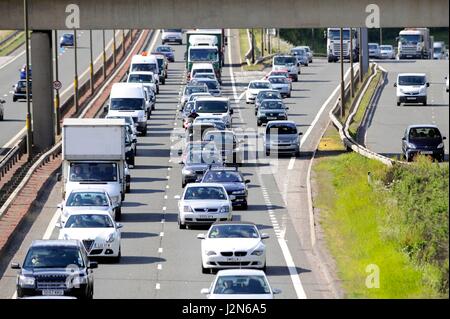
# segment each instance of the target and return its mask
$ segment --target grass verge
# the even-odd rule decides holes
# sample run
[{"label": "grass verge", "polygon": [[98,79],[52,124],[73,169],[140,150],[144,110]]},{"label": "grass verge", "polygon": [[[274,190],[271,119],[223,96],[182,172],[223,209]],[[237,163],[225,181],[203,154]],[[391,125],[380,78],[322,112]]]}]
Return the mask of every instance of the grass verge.
[{"label": "grass verge", "polygon": [[[317,186],[317,195],[314,199],[314,206],[320,210],[320,223],[324,231],[326,243],[335,260],[346,297],[351,298],[448,298],[448,165],[440,166],[424,160],[414,165],[389,168],[376,161],[365,158],[355,153],[347,153],[336,156],[318,158],[314,166]],[[379,288],[370,288],[377,283],[374,270],[376,266],[379,270]],[[368,172],[372,175],[369,183]]]},{"label": "grass verge", "polygon": [[20,32],[20,33],[10,40],[2,45],[2,47],[0,47],[0,56],[7,56],[21,46],[25,41],[25,39],[24,32]]}]

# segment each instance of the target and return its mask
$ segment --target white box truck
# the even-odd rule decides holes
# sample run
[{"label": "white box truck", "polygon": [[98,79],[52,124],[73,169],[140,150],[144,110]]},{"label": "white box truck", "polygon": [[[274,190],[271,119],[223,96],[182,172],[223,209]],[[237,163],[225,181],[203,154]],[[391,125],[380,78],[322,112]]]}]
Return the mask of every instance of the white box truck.
[{"label": "white box truck", "polygon": [[413,58],[420,59],[433,59],[433,37],[430,36],[430,32],[428,28],[407,28],[399,32],[398,43],[398,53],[399,59]]},{"label": "white box truck", "polygon": [[127,189],[127,184],[125,154],[125,119],[88,119],[68,118],[63,120],[62,133],[62,168],[63,188],[62,192],[63,198],[72,191],[80,188],[85,189],[90,187],[101,188],[108,192],[114,204],[118,206],[116,213],[120,219],[122,201],[124,200]]},{"label": "white box truck", "polygon": [[[327,54],[328,62],[335,62],[339,61],[340,57],[340,28],[328,28],[326,32],[327,44]],[[343,60],[350,60],[350,28],[343,28]],[[357,62],[359,59],[359,34],[357,30],[353,28],[352,37],[353,61]]]}]

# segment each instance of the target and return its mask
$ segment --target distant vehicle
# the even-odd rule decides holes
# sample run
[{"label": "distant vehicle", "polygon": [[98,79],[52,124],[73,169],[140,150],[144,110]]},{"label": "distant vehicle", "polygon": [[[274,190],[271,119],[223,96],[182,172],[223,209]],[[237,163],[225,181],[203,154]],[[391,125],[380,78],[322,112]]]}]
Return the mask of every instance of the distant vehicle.
[{"label": "distant vehicle", "polygon": [[126,163],[134,167],[135,163],[135,157],[137,153],[136,144],[137,146],[137,139],[133,139],[131,133],[127,127],[125,134],[125,155]]},{"label": "distant vehicle", "polygon": [[[22,80],[26,80],[26,63],[20,70],[20,79]],[[29,79],[33,78],[32,77],[32,68],[30,64],[29,73]]]},{"label": "distant vehicle", "polygon": [[424,155],[429,156],[439,161],[444,161],[444,141],[447,137],[443,136],[436,125],[410,125],[405,131],[402,140],[402,151],[404,157],[408,162],[414,160],[414,157],[418,155]]},{"label": "distant vehicle", "polygon": [[74,45],[74,34],[68,33],[64,33],[60,38],[60,47],[73,47]]},{"label": "distant vehicle", "polygon": [[267,80],[254,80],[249,82],[249,84],[246,91],[246,104],[253,103],[255,102],[256,97],[261,90],[272,90],[272,86],[270,82]]},{"label": "distant vehicle", "polygon": [[111,257],[115,262],[119,262],[121,257],[121,234],[120,230],[123,226],[120,224],[116,224],[108,213],[103,211],[94,211],[86,212],[80,211],[70,215],[65,224],[66,225],[56,224],[60,228],[58,240],[78,240],[82,242],[89,257]]},{"label": "distant vehicle", "polygon": [[214,74],[215,78],[219,80],[219,84],[220,83],[220,79],[217,78],[217,75],[212,64],[210,63],[193,63],[192,66],[191,70],[188,74],[188,80],[193,79],[197,72],[198,73],[207,73]]},{"label": "distant vehicle", "polygon": [[210,150],[199,151],[194,149],[188,152],[185,159],[184,165],[181,172],[182,176],[181,186],[184,188],[188,183],[200,182],[203,176],[204,172],[208,169],[211,164],[222,164],[222,157],[219,152],[215,152]]},{"label": "distant vehicle", "polygon": [[278,90],[270,89],[266,89],[268,90],[263,90],[259,91],[256,97],[255,102],[255,115],[257,115],[258,109],[261,104],[263,100],[268,99],[276,99],[281,101],[282,99],[282,97],[279,91]]},{"label": "distant vehicle", "polygon": [[394,49],[392,45],[380,45],[380,57],[383,59],[394,59],[396,58],[396,54]]},{"label": "distant vehicle", "polygon": [[200,293],[206,295],[208,299],[234,299],[238,300],[245,299],[273,299],[275,294],[280,294],[281,290],[279,289],[271,288],[266,275],[263,270],[243,269],[232,269],[228,270],[220,270],[217,274],[210,288],[203,288]]},{"label": "distant vehicle", "polygon": [[129,73],[136,72],[144,71],[145,72],[152,72],[154,73],[155,81],[158,87],[157,93],[159,93],[159,84],[161,83],[162,79],[159,78],[159,65],[157,60],[155,56],[150,56],[145,52],[144,52],[140,55],[134,55],[131,62],[130,66]]},{"label": "distant vehicle", "polygon": [[181,98],[181,108],[182,110],[184,106],[188,100],[191,94],[196,93],[208,93],[208,87],[203,83],[192,83],[185,86]]},{"label": "distant vehicle", "polygon": [[427,87],[429,87],[429,82],[427,81],[426,74],[422,73],[399,73],[397,77],[397,81],[394,83],[394,87],[396,87],[397,106],[399,106],[403,103],[422,103],[425,107],[427,104]]},{"label": "distant vehicle", "polygon": [[207,85],[209,93],[214,96],[221,96],[221,91],[219,82],[215,79],[205,78],[195,78],[191,80],[191,83],[203,83]]},{"label": "distant vehicle", "polygon": [[257,121],[257,126],[261,126],[264,123],[268,123],[269,121],[280,120],[287,120],[288,118],[287,111],[289,108],[285,106],[284,102],[280,100],[276,99],[264,99],[261,103],[258,109],[256,117]]},{"label": "distant vehicle", "polygon": [[251,181],[245,178],[239,171],[237,167],[210,167],[205,173],[202,180],[202,183],[219,183],[223,185],[227,191],[228,195],[234,195],[235,199],[232,202],[233,207],[239,206],[243,209],[248,209],[248,203],[247,199],[248,195],[248,190],[247,185]]},{"label": "distant vehicle", "polygon": [[[344,60],[350,60],[350,41],[352,41],[352,46],[353,50],[352,54],[353,60],[357,62],[359,58],[359,33],[357,29],[353,27],[352,34],[352,39],[350,39],[351,35],[350,34],[351,28],[343,28],[342,33],[343,33],[342,42],[343,50],[342,54]],[[340,44],[340,37],[340,28],[328,28],[326,32],[327,40],[327,52],[328,62],[335,62],[339,61],[341,53]]]},{"label": "distant vehicle", "polygon": [[164,29],[163,28],[161,37],[162,39],[162,43],[163,45],[166,43],[177,43],[181,45],[183,42],[183,40],[182,29]]},{"label": "distant vehicle", "polygon": [[[18,84],[13,85],[13,102],[15,102],[21,99],[25,99],[26,101],[26,80],[20,80],[16,83]],[[32,82],[30,79],[29,84],[29,91],[30,101],[32,98]]]},{"label": "distant vehicle", "polygon": [[432,55],[433,45],[433,38],[430,34],[430,30],[427,28],[407,28],[400,31],[398,39],[398,51],[399,59],[411,58],[422,59],[430,59],[434,56]]},{"label": "distant vehicle", "polygon": [[380,53],[380,48],[378,43],[368,43],[369,54],[369,58],[372,58],[379,59],[381,54]]},{"label": "distant vehicle", "polygon": [[219,97],[199,96],[195,101],[194,107],[195,111],[200,117],[203,116],[209,117],[214,116],[221,117],[227,127],[231,128],[232,122],[232,118],[233,110],[231,107],[229,99],[224,97]]},{"label": "distant vehicle", "polygon": [[309,59],[310,61],[308,54],[304,48],[296,47],[291,49],[290,54],[296,57],[298,61],[301,65],[308,66],[309,64]]},{"label": "distant vehicle", "polygon": [[270,76],[268,79],[272,86],[272,88],[278,90],[282,96],[289,97],[287,98],[291,97],[291,83],[283,76]]},{"label": "distant vehicle", "polygon": [[158,53],[163,54],[164,54],[169,62],[175,62],[175,56],[174,51],[170,46],[162,45],[163,46],[158,46],[155,51]]},{"label": "distant vehicle", "polygon": [[158,75],[161,82],[161,84],[165,85],[165,81],[167,78],[168,61],[164,54],[153,54],[150,56],[154,56],[156,58],[158,65]]},{"label": "distant vehicle", "polygon": [[265,131],[263,139],[265,150],[266,156],[269,156],[272,151],[276,151],[278,153],[291,153],[296,156],[300,156],[300,136],[303,134],[297,130],[296,123],[292,121],[270,121],[267,125]]},{"label": "distant vehicle", "polygon": [[193,142],[189,142],[185,143],[184,149],[179,149],[177,154],[181,156],[181,163],[185,163],[186,161],[187,156],[190,152],[194,152],[196,151],[198,152],[209,151],[214,154],[219,152],[218,151],[215,144],[213,143],[202,141],[191,141]]},{"label": "distant vehicle", "polygon": [[210,228],[207,234],[200,234],[196,237],[201,240],[202,273],[208,273],[211,269],[236,268],[257,268],[265,271],[266,267],[266,247],[262,240],[270,237],[266,234],[260,234],[258,229],[255,224],[248,222],[242,222],[229,221],[225,222],[216,222]]},{"label": "distant vehicle", "polygon": [[73,214],[81,211],[87,213],[90,211],[105,211],[109,213],[113,219],[118,220],[120,219],[120,212],[118,212],[118,205],[113,203],[108,193],[103,188],[87,188],[83,189],[81,188],[72,191],[62,203],[58,204],[58,208],[61,212],[60,217],[60,223],[64,226],[68,218]]},{"label": "distant vehicle", "polygon": [[446,50],[445,43],[441,41],[437,42],[434,42],[433,45],[433,59],[444,59],[445,57]]},{"label": "distant vehicle", "polygon": [[178,217],[178,224],[180,229],[185,229],[186,226],[195,224],[200,225],[207,225],[219,221],[223,221],[232,220],[232,207],[231,200],[233,199],[233,195],[229,196],[224,188],[221,184],[213,183],[194,183],[186,186],[181,198],[178,202],[178,208],[179,212]]},{"label": "distant vehicle", "polygon": [[295,56],[289,55],[278,55],[273,57],[272,64],[272,70],[275,71],[282,69],[284,70],[284,69],[288,70],[290,76],[294,82],[298,82],[298,76],[301,72],[300,63],[298,63],[297,59]]},{"label": "distant vehicle", "polygon": [[295,47],[297,48],[305,50],[308,57],[308,63],[312,63],[313,61],[313,56],[314,52],[311,50],[309,46],[298,46],[300,47]]},{"label": "distant vehicle", "polygon": [[[159,93],[159,84],[157,78],[159,78],[159,76],[154,74],[153,72],[147,71],[135,71],[129,73],[127,79],[126,83],[141,83],[150,90],[153,91],[154,95]],[[156,95],[154,99],[155,101],[153,102],[156,102]]]},{"label": "distant vehicle", "polygon": [[[82,243],[78,240],[34,240],[28,250],[22,266],[18,263],[12,263],[10,268],[18,270],[16,285],[17,297],[21,298],[25,296],[72,296],[84,299],[92,299],[94,291],[94,278],[92,270],[98,267],[97,262],[89,261],[86,251]],[[68,280],[69,276],[71,278],[80,278],[76,281]]]},{"label": "distant vehicle", "polygon": [[0,121],[3,121],[4,117],[4,105],[6,102],[5,100],[1,99],[0,100]]},{"label": "distant vehicle", "polygon": [[234,132],[229,130],[225,131],[212,130],[207,132],[203,136],[203,141],[208,141],[214,143],[222,156],[222,159],[224,163],[242,164],[243,151],[239,148],[242,141],[238,140]]},{"label": "distant vehicle", "polygon": [[449,90],[449,76],[447,76],[444,78],[446,81],[446,91],[448,94]]}]

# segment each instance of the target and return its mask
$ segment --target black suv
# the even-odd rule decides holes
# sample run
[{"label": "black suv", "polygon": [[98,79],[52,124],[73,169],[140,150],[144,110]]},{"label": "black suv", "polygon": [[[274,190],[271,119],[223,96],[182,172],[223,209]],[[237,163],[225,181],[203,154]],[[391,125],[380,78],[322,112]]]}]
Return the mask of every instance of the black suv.
[{"label": "black suv", "polygon": [[17,297],[32,296],[73,296],[78,298],[89,299],[93,299],[94,280],[92,269],[99,267],[97,262],[89,261],[85,249],[80,241],[76,240],[35,240],[32,243],[26,255],[23,265],[21,266],[17,263],[11,263],[11,269],[19,269],[16,283],[17,291]]},{"label": "black suv", "polygon": [[429,156],[439,161],[444,161],[444,140],[447,138],[442,136],[438,128],[434,125],[410,125],[405,131],[402,141],[402,150],[404,158],[408,161],[412,161],[417,154]]},{"label": "black suv", "polygon": [[[19,100],[20,99],[25,99],[26,101],[26,80],[19,80],[17,84],[12,86],[14,90],[13,97],[13,102],[15,102]],[[29,84],[29,91],[30,101],[32,98],[32,82],[30,79]]]}]

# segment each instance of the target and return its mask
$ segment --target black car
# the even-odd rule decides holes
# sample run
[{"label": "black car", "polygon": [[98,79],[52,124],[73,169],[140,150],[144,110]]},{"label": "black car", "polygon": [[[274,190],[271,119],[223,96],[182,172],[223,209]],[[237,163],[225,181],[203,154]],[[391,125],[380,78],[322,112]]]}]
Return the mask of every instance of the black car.
[{"label": "black car", "polygon": [[237,167],[217,167],[211,166],[205,173],[201,182],[204,183],[219,183],[223,185],[227,191],[228,195],[232,195],[236,198],[232,202],[233,207],[235,206],[239,206],[243,209],[248,209],[248,204],[247,199],[248,195],[247,184],[250,183],[250,180],[245,180],[243,176],[239,171]]},{"label": "black car", "polygon": [[412,125],[407,128],[402,139],[402,150],[404,158],[408,161],[413,160],[416,155],[424,155],[429,156],[439,161],[444,161],[444,140],[447,138],[442,136],[438,128],[433,125]]},{"label": "black car", "polygon": [[264,123],[275,120],[287,120],[288,118],[287,111],[288,109],[281,100],[269,99],[264,99],[261,103],[258,109],[257,114],[257,126],[261,126]]},{"label": "black car", "polygon": [[78,298],[89,299],[93,299],[94,283],[92,269],[99,267],[97,262],[89,261],[86,251],[81,241],[75,240],[35,240],[32,243],[26,255],[23,265],[16,263],[11,263],[11,269],[19,269],[16,283],[17,297],[32,296],[73,296]]},{"label": "black car", "polygon": [[219,165],[223,164],[222,157],[212,146],[211,149],[201,150],[192,150],[187,153],[185,159],[184,165],[182,169],[182,187],[184,188],[187,183],[196,182],[200,182],[202,179],[205,172],[209,167],[209,166],[214,164]]},{"label": "black car", "polygon": [[[19,80],[17,84],[13,86],[14,91],[13,96],[13,102],[15,102],[20,99],[25,99],[26,101],[26,80]],[[29,90],[30,100],[32,97],[32,81],[29,81]]]}]

